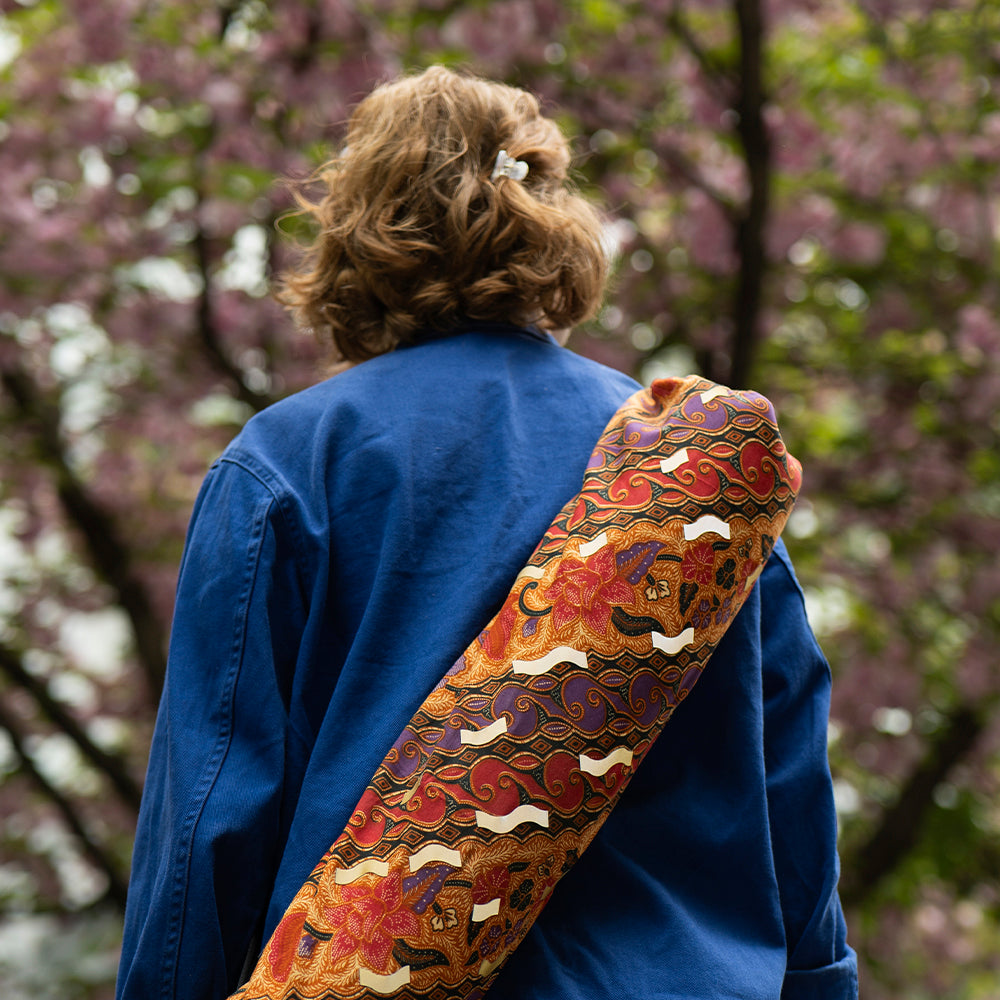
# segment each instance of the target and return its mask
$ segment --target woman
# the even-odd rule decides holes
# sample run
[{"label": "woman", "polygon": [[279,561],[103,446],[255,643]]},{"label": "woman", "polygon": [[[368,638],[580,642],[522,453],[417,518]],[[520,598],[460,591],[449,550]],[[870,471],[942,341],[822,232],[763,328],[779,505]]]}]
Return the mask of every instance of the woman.
[{"label": "woman", "polygon": [[[330,340],[332,360],[354,366],[254,417],[209,472],[194,510],[179,582],[166,688],[157,724],[137,838],[118,996],[212,999],[231,994],[310,870],[344,826],[387,750],[440,676],[489,620],[552,518],[576,491],[597,437],[636,383],[559,347],[560,332],[594,314],[607,278],[599,217],[567,183],[568,144],[529,94],[436,68],[376,89],[350,118],[346,147],[323,171],[324,196],[303,208],[317,221],[318,236],[298,269],[286,276],[280,297],[301,322]],[[491,997],[848,997],[856,995],[856,972],[836,894],[835,822],[825,746],[829,674],[805,621],[801,595],[781,543],[713,657],[711,669],[659,740],[595,842],[568,875],[489,993]]]}]

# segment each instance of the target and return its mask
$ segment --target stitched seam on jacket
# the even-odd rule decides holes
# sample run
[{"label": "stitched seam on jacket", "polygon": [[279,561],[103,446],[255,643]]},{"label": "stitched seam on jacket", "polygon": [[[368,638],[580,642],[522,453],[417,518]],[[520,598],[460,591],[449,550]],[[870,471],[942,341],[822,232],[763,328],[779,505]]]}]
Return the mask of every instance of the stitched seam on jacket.
[{"label": "stitched seam on jacket", "polygon": [[174,857],[180,859],[171,896],[170,921],[167,929],[164,952],[162,996],[168,1000],[176,995],[179,946],[183,932],[183,920],[195,830],[217,779],[231,743],[233,728],[233,705],[237,680],[242,663],[250,597],[256,577],[268,513],[274,501],[272,496],[257,511],[250,530],[244,579],[234,613],[234,627],[231,657],[218,705],[221,724],[219,737],[193,796],[194,804],[183,822]]},{"label": "stitched seam on jacket", "polygon": [[[299,578],[299,584],[304,595],[308,595],[309,589],[301,579],[300,568],[309,564],[306,557],[307,547],[302,540],[299,521],[294,514],[294,506],[291,501],[292,491],[282,478],[271,474],[267,467],[259,464],[253,457],[242,452],[228,452],[217,460],[216,465],[224,463],[239,469],[255,480],[270,494],[290,538],[295,558],[296,574]],[[294,719],[289,715],[288,720],[289,729],[306,746],[312,745],[313,739],[301,732]],[[308,621],[308,609],[305,616]]]},{"label": "stitched seam on jacket", "polygon": [[290,537],[298,565],[305,565],[306,549],[298,521],[294,514],[290,498],[291,491],[286,483],[265,466],[260,463],[252,456],[244,452],[231,451],[221,456],[218,463],[226,463],[237,467],[256,480],[266,489],[273,499],[281,516]]}]

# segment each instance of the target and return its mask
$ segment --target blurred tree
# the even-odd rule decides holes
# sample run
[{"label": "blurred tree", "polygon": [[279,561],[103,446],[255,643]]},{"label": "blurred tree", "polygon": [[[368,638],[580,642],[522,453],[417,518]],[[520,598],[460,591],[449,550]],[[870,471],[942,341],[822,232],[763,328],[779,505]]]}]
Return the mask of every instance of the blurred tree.
[{"label": "blurred tree", "polygon": [[[994,997],[1000,969],[1000,811],[996,808],[1000,759],[1000,575],[995,556],[1000,540],[1000,270],[1000,6],[983,0],[645,0],[502,0],[456,3],[445,0],[244,0],[199,5],[188,0],[0,0],[0,803],[0,968],[11,996],[105,997],[113,970],[114,927],[123,889],[139,784],[162,675],[172,591],[187,513],[206,467],[249,414],[318,377],[316,344],[292,328],[266,296],[268,276],[290,250],[274,226],[290,202],[278,178],[306,176],[336,139],[350,106],[378,80],[436,60],[464,63],[542,94],[577,139],[581,182],[602,196],[618,261],[615,290],[596,322],[573,336],[575,348],[648,379],[685,370],[760,388],[776,399],[794,451],[806,462],[807,492],[788,530],[815,624],[836,676],[831,748],[843,829],[844,889],[869,998]],[[31,968],[56,932],[71,956],[41,983]]]}]

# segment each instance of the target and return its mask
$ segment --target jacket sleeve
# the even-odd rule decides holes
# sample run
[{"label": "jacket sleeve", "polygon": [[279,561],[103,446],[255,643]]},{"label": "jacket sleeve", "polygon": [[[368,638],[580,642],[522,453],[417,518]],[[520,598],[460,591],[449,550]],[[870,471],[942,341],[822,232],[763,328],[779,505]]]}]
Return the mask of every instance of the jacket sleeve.
[{"label": "jacket sleeve", "polygon": [[210,470],[196,502],[180,572],[165,687],[158,712],[134,850],[117,995],[120,1000],[213,1000],[231,993],[268,900],[277,863],[287,729],[287,688],[302,627],[303,606],[287,517],[276,494],[245,469],[224,458]]},{"label": "jacket sleeve", "polygon": [[765,767],[772,847],[788,950],[787,968],[781,1000],[847,1000],[858,996],[856,955],[846,943],[846,928],[837,891],[838,876],[837,825],[827,753],[827,731],[830,691],[830,671],[807,622],[802,594],[783,544],[779,542],[769,566],[767,599],[775,603],[762,609],[761,631],[763,670]]}]

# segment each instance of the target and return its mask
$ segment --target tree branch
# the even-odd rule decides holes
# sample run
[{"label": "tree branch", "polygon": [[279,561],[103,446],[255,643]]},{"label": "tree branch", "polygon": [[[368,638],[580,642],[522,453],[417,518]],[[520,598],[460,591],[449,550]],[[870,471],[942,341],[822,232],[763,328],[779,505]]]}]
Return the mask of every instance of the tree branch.
[{"label": "tree branch", "polygon": [[718,97],[726,104],[731,104],[738,89],[738,79],[728,67],[709,53],[701,44],[688,25],[681,12],[681,0],[674,0],[666,21],[667,26],[674,34],[696,61],[704,74],[706,85],[713,89]]},{"label": "tree branch", "polygon": [[26,670],[20,657],[4,644],[0,643],[0,668],[12,682],[28,692],[48,718],[66,735],[73,741],[86,759],[109,780],[121,799],[133,812],[138,813],[141,791],[130,775],[121,759],[107,752],[94,743],[77,720],[57,701],[52,697],[45,685]]},{"label": "tree branch", "polygon": [[81,843],[84,852],[109,880],[107,894],[124,912],[127,888],[126,881],[119,872],[114,861],[101,845],[91,837],[72,802],[47,780],[35,765],[24,745],[24,740],[16,722],[0,700],[0,727],[8,733],[14,751],[19,760],[21,769],[27,774],[40,790],[57,808],[69,828]]},{"label": "tree branch", "polygon": [[[202,290],[198,300],[196,313],[198,338],[207,357],[215,369],[228,380],[235,390],[236,397],[256,411],[260,411],[275,401],[269,394],[257,392],[247,385],[239,368],[228,356],[221,346],[212,299],[212,288],[208,239],[199,221],[195,231],[193,246],[196,265],[202,281]],[[202,198],[199,193],[199,207]],[[196,185],[196,190],[200,190],[200,186]]]},{"label": "tree branch", "polygon": [[219,20],[219,25],[217,35],[217,40],[220,45],[225,42],[225,36],[229,26],[239,7],[239,2],[229,2],[219,4],[218,8]]},{"label": "tree branch", "polygon": [[68,465],[60,433],[58,409],[47,402],[32,379],[20,367],[6,366],[0,372],[0,382],[15,404],[23,420],[34,427],[34,438],[40,460],[53,472],[60,504],[68,520],[80,533],[91,562],[98,574],[114,591],[116,600],[130,619],[140,661],[154,697],[159,698],[165,672],[165,629],[155,612],[145,584],[134,570],[132,552],[120,534],[113,515],[96,501]]},{"label": "tree branch", "polygon": [[657,144],[656,150],[668,165],[673,170],[692,186],[706,194],[720,209],[734,227],[738,224],[740,217],[740,208],[736,202],[724,192],[705,179],[694,162],[680,150],[665,144]]},{"label": "tree branch", "polygon": [[936,788],[947,776],[953,767],[969,754],[987,724],[989,713],[985,707],[962,704],[951,712],[931,743],[924,757],[908,777],[895,803],[884,811],[874,832],[844,863],[840,891],[841,900],[846,907],[857,907],[872,895],[879,883],[895,870],[916,845]]}]

